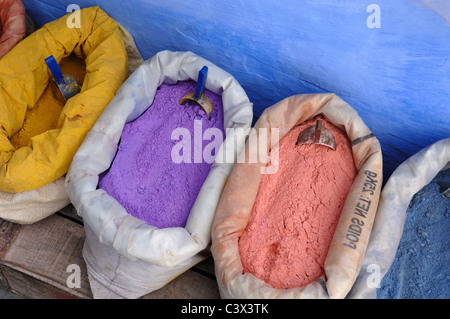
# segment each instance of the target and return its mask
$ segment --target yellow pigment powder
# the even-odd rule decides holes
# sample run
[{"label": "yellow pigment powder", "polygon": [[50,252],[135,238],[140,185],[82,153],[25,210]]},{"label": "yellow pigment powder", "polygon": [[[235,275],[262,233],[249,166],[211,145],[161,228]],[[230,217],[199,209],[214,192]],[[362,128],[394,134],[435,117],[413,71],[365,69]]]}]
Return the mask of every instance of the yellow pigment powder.
[{"label": "yellow pigment powder", "polygon": [[[17,149],[29,145],[31,138],[50,130],[57,128],[59,118],[66,102],[56,83],[51,79],[49,83],[37,102],[34,106],[29,106],[27,110],[22,128],[17,133],[12,136],[10,140],[13,146]],[[61,60],[59,65],[63,74],[74,75],[82,84],[86,73],[86,67],[84,61],[73,54]]]}]

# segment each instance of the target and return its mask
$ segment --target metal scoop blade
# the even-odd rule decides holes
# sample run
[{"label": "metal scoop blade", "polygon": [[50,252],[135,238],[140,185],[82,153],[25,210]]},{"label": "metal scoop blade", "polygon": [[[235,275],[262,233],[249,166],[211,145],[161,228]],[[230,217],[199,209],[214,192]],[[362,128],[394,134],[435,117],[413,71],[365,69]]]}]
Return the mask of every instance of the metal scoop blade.
[{"label": "metal scoop blade", "polygon": [[73,75],[62,74],[61,70],[53,55],[52,55],[45,59],[45,61],[49,68],[57,85],[65,99],[67,100],[79,93],[81,90],[82,85],[81,84],[76,77],[72,76]]},{"label": "metal scoop blade", "polygon": [[195,92],[186,94],[179,102],[180,105],[184,103],[185,101],[190,100],[194,101],[200,105],[206,113],[208,115],[208,119],[210,119],[212,112],[212,103],[209,99],[204,93],[206,82],[207,75],[208,71],[208,67],[204,66],[200,71],[198,77],[196,90]]},{"label": "metal scoop blade", "polygon": [[318,144],[326,146],[336,151],[336,142],[334,137],[332,133],[327,129],[322,126],[322,121],[317,119],[316,125],[309,127],[300,133],[297,139],[296,145],[303,144]]}]

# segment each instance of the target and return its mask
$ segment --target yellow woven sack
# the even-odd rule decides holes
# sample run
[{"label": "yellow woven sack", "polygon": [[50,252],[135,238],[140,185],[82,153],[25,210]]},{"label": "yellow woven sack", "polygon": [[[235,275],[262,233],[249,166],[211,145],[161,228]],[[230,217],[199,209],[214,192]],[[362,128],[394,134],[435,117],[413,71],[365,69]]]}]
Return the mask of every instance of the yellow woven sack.
[{"label": "yellow woven sack", "polygon": [[[80,9],[80,24],[76,26],[68,22],[68,15],[47,24],[22,41],[0,61],[0,190],[11,193],[17,193],[40,188],[61,177],[67,172],[73,157],[89,131],[99,116],[114,96],[128,74],[128,61],[125,46],[117,23],[98,7]],[[32,137],[27,144],[16,149],[11,141],[11,137],[22,129],[27,111],[33,108],[53,79],[44,59],[53,54],[58,63],[72,53],[83,59],[86,65],[86,73],[81,92],[66,102],[59,117],[56,128],[48,130]]]}]

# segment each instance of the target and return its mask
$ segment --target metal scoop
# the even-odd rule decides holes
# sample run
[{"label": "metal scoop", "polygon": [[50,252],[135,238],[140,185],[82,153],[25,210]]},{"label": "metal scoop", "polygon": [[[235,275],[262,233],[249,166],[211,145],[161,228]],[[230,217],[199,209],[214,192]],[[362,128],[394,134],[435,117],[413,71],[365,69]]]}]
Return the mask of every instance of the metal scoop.
[{"label": "metal scoop", "polygon": [[317,119],[316,125],[307,128],[299,134],[297,140],[296,145],[303,144],[318,144],[326,146],[336,150],[336,142],[334,137],[332,133],[327,129],[322,126],[322,121]]},{"label": "metal scoop", "polygon": [[45,59],[45,61],[49,68],[57,85],[65,99],[67,100],[79,93],[81,90],[82,85],[77,78],[71,75],[63,75],[60,68],[53,55],[52,55]]},{"label": "metal scoop", "polygon": [[208,66],[205,66],[200,70],[197,82],[196,90],[195,92],[186,94],[180,101],[179,104],[183,104],[187,100],[193,100],[201,106],[208,116],[208,119],[210,119],[212,112],[212,103],[209,99],[204,93],[204,92],[208,70]]},{"label": "metal scoop", "polygon": [[443,182],[437,182],[437,183],[440,187],[440,191],[444,196],[449,197],[450,197],[450,180],[449,182],[445,181],[441,181]]}]

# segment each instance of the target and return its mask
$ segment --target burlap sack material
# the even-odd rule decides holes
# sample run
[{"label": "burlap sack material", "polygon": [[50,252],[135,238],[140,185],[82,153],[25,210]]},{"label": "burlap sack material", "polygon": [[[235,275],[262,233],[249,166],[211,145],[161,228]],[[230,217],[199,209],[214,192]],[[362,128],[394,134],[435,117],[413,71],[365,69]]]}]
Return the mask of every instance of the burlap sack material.
[{"label": "burlap sack material", "polygon": [[[212,231],[212,253],[215,263],[217,279],[222,298],[345,298],[352,286],[360,270],[361,264],[368,242],[377,208],[382,181],[382,156],[380,144],[370,130],[352,107],[334,94],[308,94],[291,96],[265,110],[254,127],[257,136],[260,128],[267,128],[269,133],[275,128],[279,128],[279,140],[293,127],[317,115],[321,114],[332,123],[345,131],[352,142],[352,150],[355,164],[358,174],[352,186],[335,232],[325,263],[325,275],[307,286],[291,289],[273,289],[250,273],[244,273],[239,253],[238,241],[248,222],[262,176],[265,161],[253,163],[241,159],[233,168],[218,205]],[[348,234],[351,221],[359,207],[363,207],[364,227],[357,240]],[[277,145],[270,145],[270,135],[267,139],[267,149],[273,151]],[[243,157],[250,152],[253,146],[247,143]],[[360,201],[363,196],[365,202]]]}]

